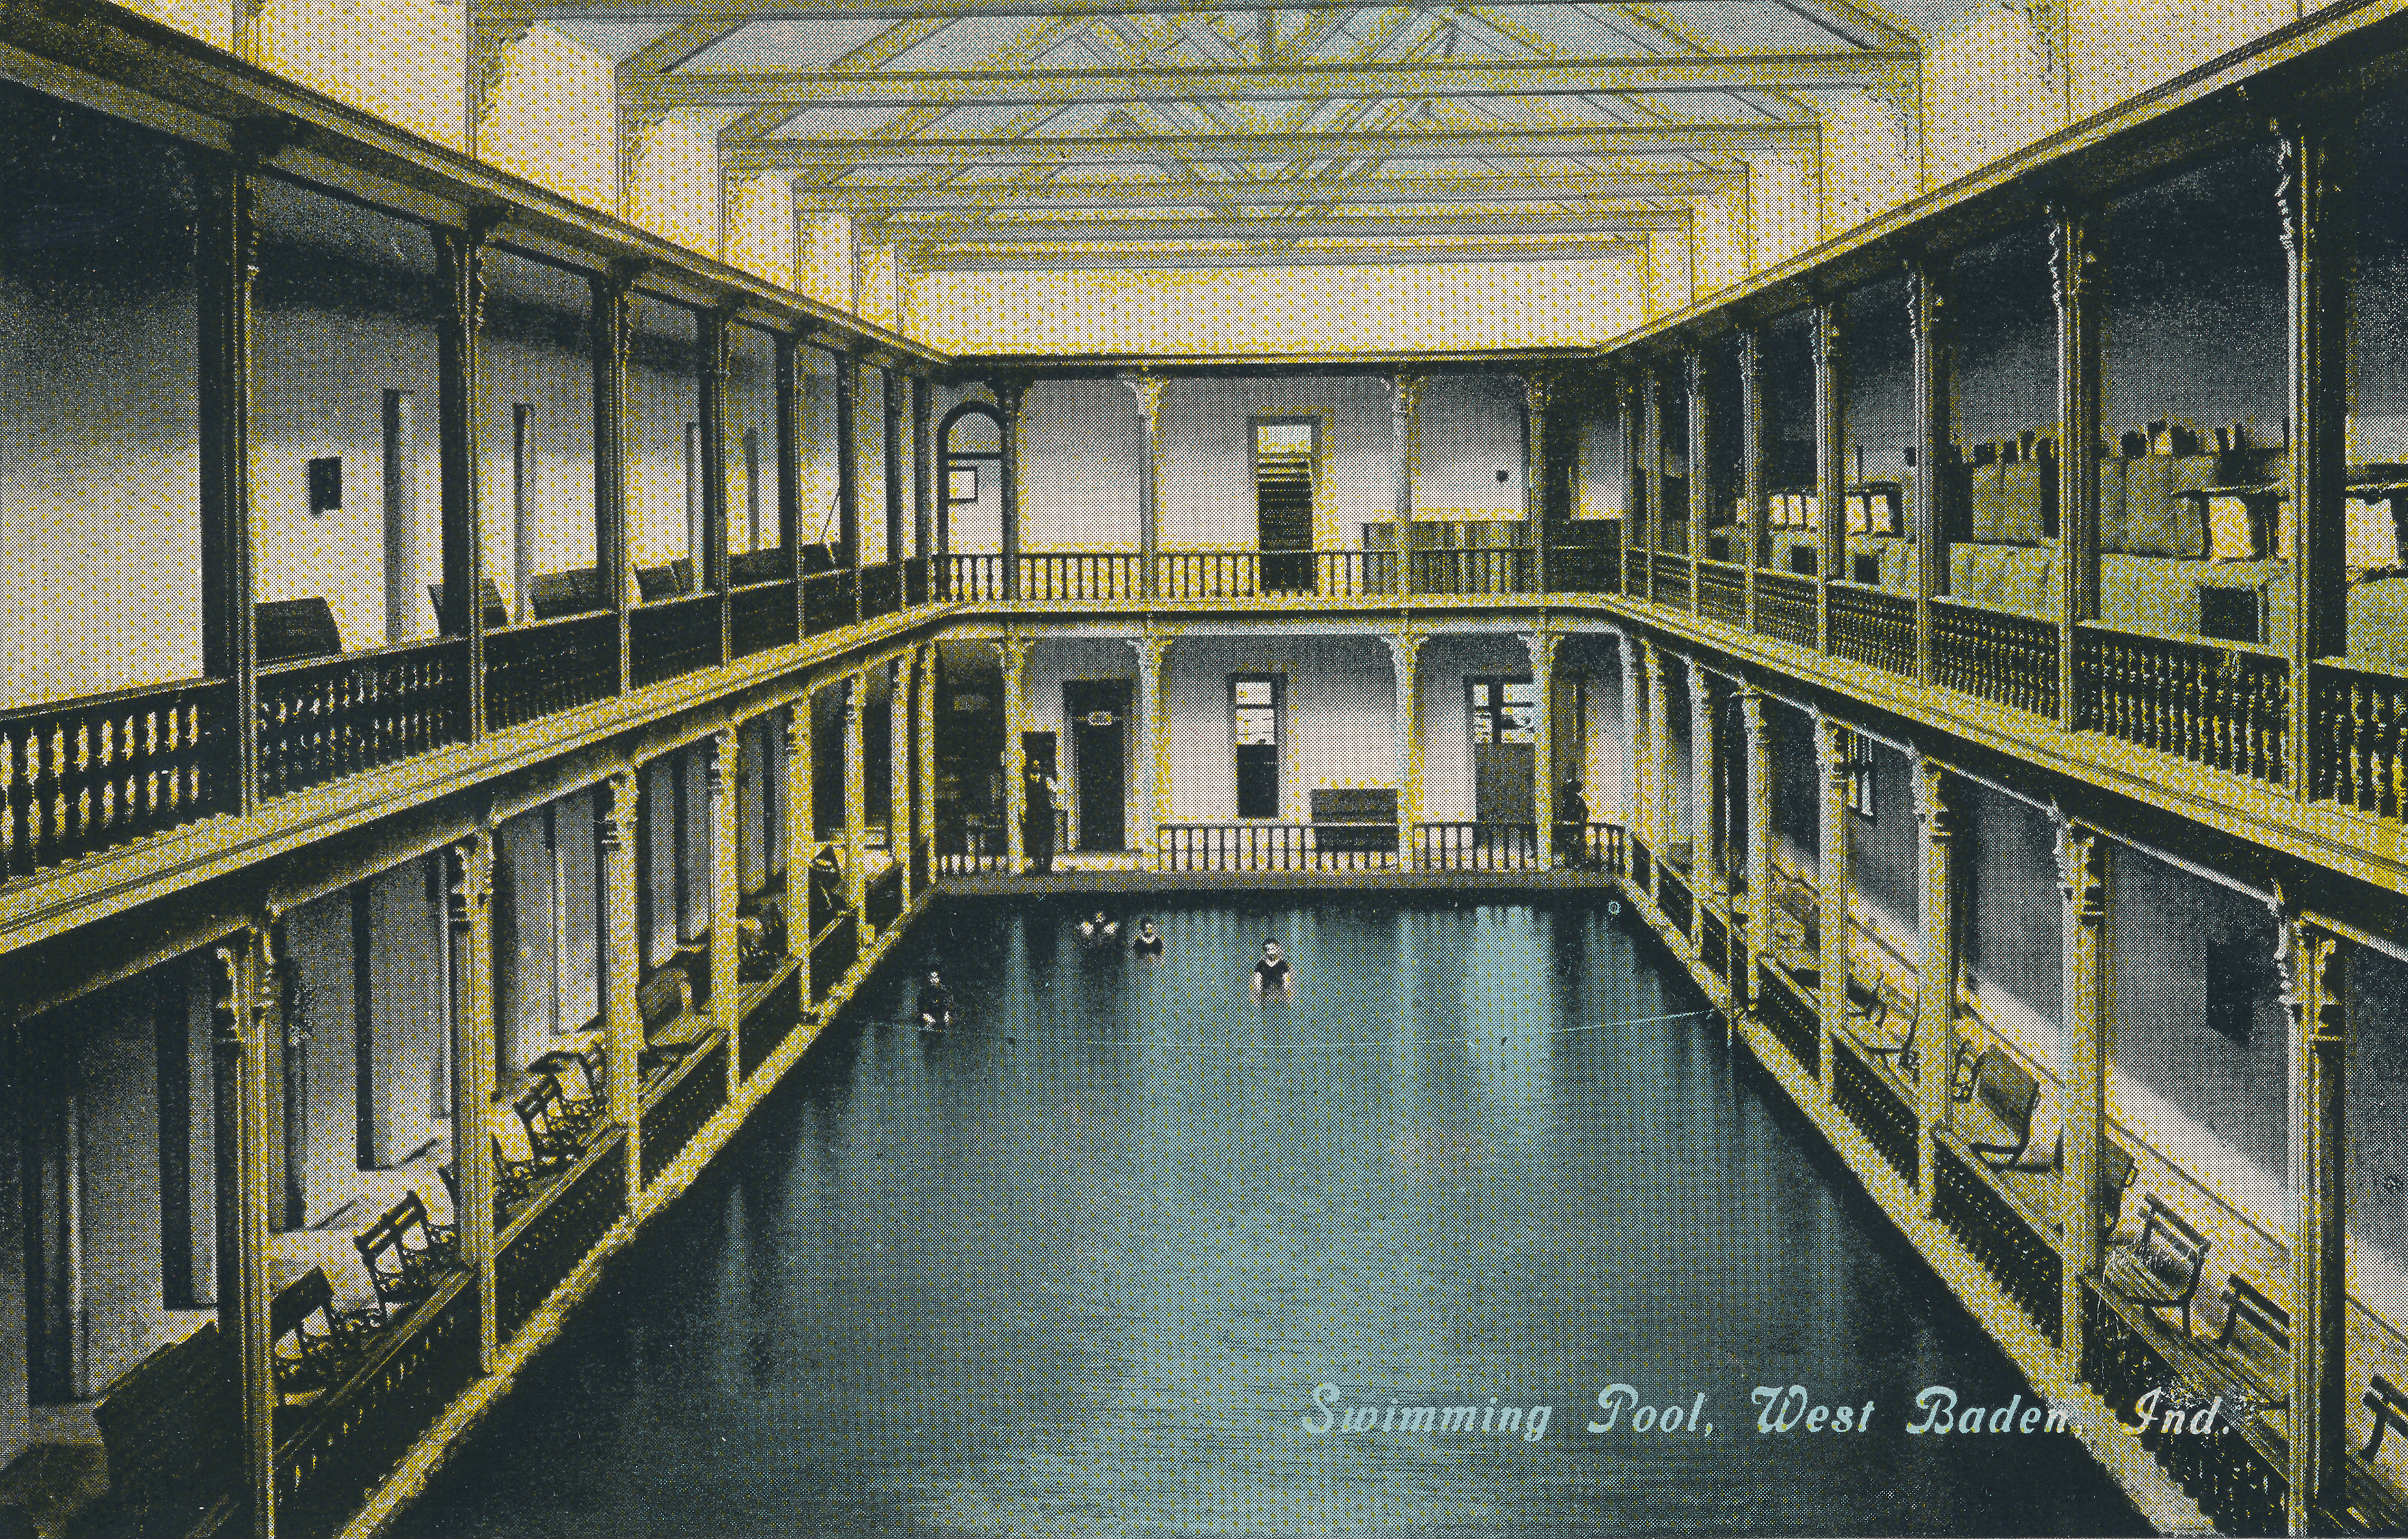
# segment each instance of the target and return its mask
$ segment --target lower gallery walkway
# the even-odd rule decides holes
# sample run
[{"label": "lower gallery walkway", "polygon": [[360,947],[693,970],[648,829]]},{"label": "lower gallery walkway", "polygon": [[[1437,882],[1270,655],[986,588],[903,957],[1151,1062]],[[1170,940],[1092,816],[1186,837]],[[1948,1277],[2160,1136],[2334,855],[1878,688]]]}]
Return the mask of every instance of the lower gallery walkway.
[{"label": "lower gallery walkway", "polygon": [[[1157,908],[1165,957],[1080,945],[1069,904],[961,902],[924,918],[899,955],[946,966],[964,1033],[923,1039],[909,1019],[917,980],[896,969],[876,979],[688,1196],[613,1262],[596,1294],[399,1520],[406,1536],[1155,1533],[2141,1532],[2140,1518],[2070,1435],[1908,1435],[1915,1394],[1935,1384],[1988,1408],[2025,1389],[2013,1369],[1842,1174],[1632,921],[1583,899],[1549,906],[1303,902],[1289,897]],[[1543,1432],[1344,1431],[1347,1408],[1398,1405],[1552,1407]],[[1796,1383],[1820,1402],[1874,1405],[1869,1432],[1760,1434],[1752,1389]],[[1587,1432],[1601,1388],[1630,1383],[1652,1407],[1704,1402],[1710,1432]],[[1295,959],[1294,995],[1257,1002],[1247,973],[1267,935]],[[1325,1418],[1313,1400],[1325,1383],[1343,1394]]]}]

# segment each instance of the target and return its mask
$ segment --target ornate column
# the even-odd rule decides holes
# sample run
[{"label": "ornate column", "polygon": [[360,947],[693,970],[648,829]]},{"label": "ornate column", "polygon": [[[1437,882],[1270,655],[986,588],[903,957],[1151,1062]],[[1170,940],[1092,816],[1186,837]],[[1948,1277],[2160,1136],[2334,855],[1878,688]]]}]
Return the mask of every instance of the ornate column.
[{"label": "ornate column", "polygon": [[927,572],[920,586],[921,601],[926,601],[935,595],[935,569],[934,516],[936,491],[936,473],[931,385],[925,373],[914,371],[910,378],[913,468],[913,552]]},{"label": "ornate column", "polygon": [[810,905],[810,867],[817,852],[811,710],[811,679],[802,680],[802,691],[787,709],[783,739],[785,756],[785,882],[783,901],[788,954],[807,963],[812,936]]},{"label": "ornate column", "polygon": [[858,408],[859,363],[851,352],[835,352],[832,355],[833,367],[834,444],[837,453],[838,525],[836,566],[855,570],[857,619],[857,571],[862,564],[861,539]]},{"label": "ornate column", "polygon": [[1743,597],[1745,626],[1754,631],[1757,599],[1757,572],[1768,557],[1763,483],[1765,417],[1761,376],[1762,332],[1753,326],[1740,332],[1739,362],[1742,388],[1742,518],[1744,547]]},{"label": "ornate column", "polygon": [[1121,381],[1136,395],[1140,412],[1141,455],[1140,462],[1140,570],[1139,594],[1150,599],[1158,594],[1158,559],[1160,553],[1159,423],[1163,384],[1158,378],[1141,373],[1120,375]]},{"label": "ornate column", "polygon": [[1831,1036],[1835,1024],[1845,1016],[1851,950],[1851,912],[1847,830],[1848,805],[1856,772],[1849,732],[1828,714],[1817,715],[1816,745],[1823,789],[1818,829],[1819,1028],[1822,1078],[1828,1086],[1832,1059]]},{"label": "ornate column", "polygon": [[279,920],[272,913],[227,937],[214,948],[213,1037],[217,1090],[219,1148],[230,1158],[232,1190],[217,1213],[218,1322],[222,1338],[231,1343],[242,1418],[240,1489],[249,1496],[251,1535],[264,1539],[272,1533],[275,1435],[274,1417],[280,1397],[274,1380],[267,1256],[271,1175],[267,1057],[277,1028],[280,987],[269,938]]},{"label": "ornate column", "polygon": [[474,1273],[478,1302],[480,1372],[491,1372],[497,1342],[492,1117],[495,1086],[492,912],[494,841],[489,827],[445,849],[450,993],[453,1159],[458,1179],[459,1209],[454,1215],[463,1259]]},{"label": "ornate column", "polygon": [[1904,1065],[1914,1079],[1915,1107],[1920,1132],[1917,1159],[1922,1192],[1932,1192],[1932,1139],[1948,1117],[1950,1081],[1956,1048],[1955,1012],[1960,966],[1955,899],[1955,861],[1960,824],[1956,783],[1940,761],[1919,753],[1914,762],[1919,841],[1917,1015],[1913,1027],[1916,1063]]},{"label": "ornate column", "polygon": [[726,1062],[730,1098],[741,1086],[741,1070],[736,1042],[741,1021],[738,913],[739,876],[737,863],[738,736],[735,728],[722,728],[705,743],[706,811],[710,833],[708,960],[711,1013],[727,1040]]},{"label": "ornate column", "polygon": [[2091,246],[2090,216],[2086,209],[2061,204],[2051,210],[2051,271],[2057,323],[2058,415],[2063,436],[2058,459],[2060,484],[2057,694],[2060,723],[2071,729],[2080,726],[2081,693],[2076,667],[2078,626],[2099,613],[2100,386],[2099,333],[2102,305],[2097,290],[2097,256]]},{"label": "ornate column", "polygon": [[1402,629],[1383,637],[1391,653],[1396,705],[1394,719],[1399,869],[1410,869],[1413,864],[1418,824],[1422,816],[1421,751],[1418,709],[1417,654],[1426,637]]},{"label": "ornate column", "polygon": [[1712,905],[1720,913],[1727,885],[1722,857],[1721,807],[1716,794],[1718,774],[1718,727],[1712,677],[1693,660],[1688,671],[1691,721],[1690,743],[1692,822],[1696,854],[1693,862],[1694,884],[1701,900],[1712,899]]},{"label": "ornate column", "polygon": [[635,328],[633,284],[641,265],[616,262],[591,280],[595,314],[595,560],[602,593],[617,618],[618,693],[625,694],[631,685],[628,611],[633,597],[627,511],[631,346]]},{"label": "ornate column", "polygon": [[863,670],[848,674],[842,682],[839,706],[844,798],[844,875],[846,905],[858,926],[866,913],[865,836],[866,832],[866,773],[863,735],[863,712],[868,675]]},{"label": "ornate column", "polygon": [[193,159],[199,181],[195,237],[198,341],[196,380],[201,649],[205,675],[236,682],[230,715],[237,729],[228,734],[219,770],[232,779],[222,795],[226,812],[247,814],[257,799],[257,706],[254,625],[255,556],[251,486],[251,347],[253,297],[260,260],[253,204],[262,145],[246,142],[245,123],[237,122],[234,154],[198,153]]},{"label": "ornate column", "polygon": [[1713,481],[1712,436],[1714,425],[1707,384],[1705,353],[1692,347],[1683,356],[1688,426],[1687,479],[1689,536],[1686,542],[1689,570],[1689,607],[1694,613],[1698,606],[1698,569],[1718,498]]},{"label": "ornate column", "polygon": [[1553,531],[1549,480],[1551,445],[1548,440],[1549,411],[1555,391],[1555,379],[1551,371],[1533,369],[1521,375],[1525,403],[1525,479],[1526,533],[1532,545],[1530,572],[1535,591],[1542,593],[1547,590],[1547,543]]},{"label": "ornate column", "polygon": [[1949,559],[1941,504],[1948,487],[1942,462],[1953,443],[1946,328],[1945,265],[1920,259],[1908,265],[1909,322],[1912,333],[1914,413],[1916,438],[1911,476],[1914,498],[1913,535],[1915,544],[1915,679],[1927,684],[1932,681],[1932,599],[1946,590]]},{"label": "ornate column", "polygon": [[[638,776],[634,770],[622,770],[595,786],[596,834],[599,860],[603,1036],[609,1117],[634,1138],[640,1113],[640,1055],[646,1042],[637,996],[640,960],[638,929],[637,861]],[[641,1193],[639,1163],[631,1153],[626,1161],[631,1205]]]},{"label": "ornate column", "polygon": [[927,890],[933,880],[933,845],[936,834],[935,792],[936,684],[939,658],[936,644],[930,641],[915,649],[917,687],[914,702],[914,728],[911,740],[914,768],[913,797],[914,808],[911,882],[914,894]]},{"label": "ornate column", "polygon": [[1756,992],[1756,968],[1771,951],[1772,915],[1771,852],[1774,839],[1770,746],[1766,697],[1759,689],[1744,688],[1740,693],[1744,744],[1747,806],[1746,883],[1750,898],[1749,947],[1752,965],[1747,970],[1746,991],[1752,1001]]},{"label": "ornate column", "polygon": [[2349,309],[2356,225],[2351,208],[2356,144],[2354,114],[2308,107],[2291,114],[2277,141],[2284,171],[2277,188],[2281,235],[2287,258],[2289,421],[2295,425],[2287,475],[2288,506],[2301,514],[2289,520],[2290,549],[2276,552],[2290,561],[2297,620],[2287,642],[2290,661],[2289,718],[2286,741],[2287,783],[2294,797],[2309,800],[2319,791],[2311,755],[2311,690],[2300,686],[2314,664],[2347,651],[2346,486],[2349,397]]},{"label": "ornate column", "polygon": [[1534,762],[1533,806],[1534,837],[1538,842],[1537,859],[1541,869],[1554,869],[1558,863],[1555,854],[1555,825],[1553,698],[1555,658],[1560,639],[1555,632],[1526,632],[1521,639],[1530,657],[1533,676],[1533,758]]},{"label": "ornate column", "polygon": [[1831,650],[1833,626],[1829,593],[1830,582],[1846,576],[1845,500],[1846,476],[1842,343],[1838,302],[1825,301],[1813,313],[1812,335],[1813,342],[1817,477],[1819,569],[1816,592],[1818,646],[1827,653]]},{"label": "ornate column", "polygon": [[1653,851],[1659,865],[1666,860],[1678,835],[1677,781],[1669,727],[1670,690],[1666,654],[1660,646],[1649,645],[1643,659],[1647,691],[1647,816]]},{"label": "ornate column", "polygon": [[2289,1164],[2298,1208],[2290,1267],[2291,1349],[2287,1389],[2291,1410],[2286,1505],[2292,1533],[2322,1532],[2344,1503],[2350,1402],[2347,1364],[2344,1098],[2347,1049],[2346,953],[2340,938],[2311,918],[2277,906],[2277,961],[2290,1032]]},{"label": "ornate column", "polygon": [[1642,642],[1633,634],[1616,633],[1621,685],[1621,751],[1622,755],[1619,817],[1627,838],[1643,841],[1653,837],[1645,821],[1646,803],[1642,785],[1644,756],[1641,719],[1645,669]]},{"label": "ornate column", "polygon": [[992,381],[1002,426],[999,437],[1000,530],[1003,596],[1007,600],[1020,597],[1021,502],[1019,467],[1023,406],[1026,381],[1014,378],[1002,378]]},{"label": "ornate column", "polygon": [[2057,1189],[2065,1275],[2060,1350],[2069,1370],[2079,1371],[2083,1330],[2079,1291],[2082,1279],[2097,1277],[2101,1261],[2098,1182],[2105,1130],[2105,1088],[2108,1068],[2110,851],[2105,836],[2059,814],[2057,856],[2062,905],[2061,973],[2062,1051],[2060,1097],[2064,1143]]},{"label": "ornate column", "polygon": [[910,553],[905,542],[906,461],[903,431],[910,410],[907,378],[892,365],[882,369],[882,453],[884,535],[886,560],[896,568],[896,582],[902,583],[901,565]]},{"label": "ornate column", "polygon": [[1025,768],[1023,759],[1023,737],[1029,715],[1026,693],[1026,665],[1032,642],[1028,638],[1009,636],[998,641],[1004,698],[1005,737],[1002,770],[1005,794],[1007,870],[1017,875],[1026,860],[1024,825],[1026,809]]},{"label": "ornate column", "polygon": [[1422,382],[1419,376],[1399,371],[1388,380],[1392,409],[1393,516],[1397,556],[1397,591],[1403,596],[1414,592],[1412,530],[1414,477],[1418,452],[1417,405]]},{"label": "ornate column", "polygon": [[888,844],[890,857],[901,870],[901,905],[908,909],[913,891],[911,873],[913,735],[912,654],[907,651],[889,664]]},{"label": "ornate column", "polygon": [[482,736],[482,692],[485,614],[480,599],[483,567],[482,523],[478,486],[480,464],[478,423],[480,336],[483,297],[483,243],[495,217],[480,209],[465,230],[434,229],[439,295],[437,327],[437,420],[444,604],[439,627],[443,635],[466,638],[470,737]]},{"label": "ornate column", "polygon": [[1163,700],[1163,665],[1170,639],[1150,631],[1128,641],[1137,654],[1138,672],[1135,730],[1141,778],[1140,789],[1139,848],[1142,863],[1150,868],[1158,857],[1159,828],[1171,818],[1166,712]]}]

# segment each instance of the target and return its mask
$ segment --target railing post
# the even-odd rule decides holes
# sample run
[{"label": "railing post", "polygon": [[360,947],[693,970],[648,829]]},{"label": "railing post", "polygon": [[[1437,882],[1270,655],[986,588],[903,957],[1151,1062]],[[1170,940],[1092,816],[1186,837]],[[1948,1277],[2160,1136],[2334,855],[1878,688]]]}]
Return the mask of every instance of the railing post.
[{"label": "railing post", "polygon": [[596,581],[602,597],[614,617],[617,677],[613,694],[625,694],[630,687],[629,585],[626,515],[626,457],[629,354],[633,327],[631,286],[639,268],[631,263],[615,263],[593,279],[595,323],[595,441]]},{"label": "railing post", "polygon": [[2085,1279],[2097,1277],[2101,1262],[2099,1173],[2102,1167],[2109,1033],[2112,855],[2105,836],[2059,813],[2057,854],[2061,899],[2061,994],[2063,1060],[2059,1065],[2064,1141],[2058,1196],[2064,1280],[2060,1309],[2060,1355],[2068,1376],[2079,1379],[2085,1326],[2080,1296]]},{"label": "railing post", "polygon": [[1552,631],[1525,632],[1520,638],[1529,655],[1533,676],[1533,820],[1539,843],[1535,860],[1540,869],[1551,869],[1555,865],[1553,838],[1555,813],[1554,778],[1553,690],[1555,654],[1560,638]]},{"label": "railing post", "polygon": [[1934,682],[1932,653],[1933,598],[1946,591],[1949,555],[1944,542],[1947,525],[1942,501],[1950,490],[1943,459],[1953,443],[1946,326],[1947,319],[1942,264],[1926,258],[1909,264],[1907,276],[1912,339],[1916,439],[1914,455],[1915,575],[1914,680],[1927,686]]},{"label": "railing post", "polygon": [[741,1070],[736,1046],[741,1018],[738,920],[738,897],[737,788],[739,745],[738,730],[730,726],[715,733],[705,742],[706,811],[710,834],[708,966],[710,971],[711,1012],[725,1037],[729,1097],[740,1087]]},{"label": "railing post", "polygon": [[273,915],[228,935],[214,950],[213,1035],[217,1086],[219,1162],[232,1187],[217,1214],[218,1328],[233,1360],[241,1414],[241,1468],[235,1486],[245,1503],[251,1539],[273,1539],[275,1420],[280,1396],[274,1380],[268,1265],[270,1146],[267,1054],[276,1030],[281,989],[269,936],[277,920]]},{"label": "railing post", "polygon": [[1138,671],[1136,702],[1139,760],[1142,778],[1139,835],[1140,857],[1149,870],[1158,864],[1158,829],[1170,820],[1170,786],[1166,715],[1163,710],[1163,669],[1171,639],[1150,630],[1129,640],[1137,654]]},{"label": "railing post", "polygon": [[1851,951],[1851,910],[1846,817],[1855,776],[1859,772],[1853,758],[1851,734],[1832,716],[1817,713],[1816,742],[1822,801],[1818,822],[1819,966],[1818,1010],[1822,1078],[1828,1089],[1833,1055],[1831,1037],[1847,1008]]},{"label": "railing post", "polygon": [[[1933,1140],[1948,1117],[1951,1075],[1956,1055],[1955,1005],[1958,990],[1959,956],[1955,895],[1955,862],[1960,825],[1956,784],[1942,763],[1918,751],[1914,761],[1919,840],[1917,1014],[1912,1028],[1919,1064],[1905,1065],[1914,1080],[1915,1110],[1921,1131],[1916,1162],[1920,1188],[1927,1196],[1933,1190]],[[2078,1306],[2063,1317],[2078,1318]]]},{"label": "railing post", "polygon": [[2355,223],[2348,209],[2354,177],[2355,123],[2349,113],[2309,108],[2284,123],[2278,144],[2285,170],[2277,192],[2281,231],[2287,258],[2289,420],[2293,425],[2286,490],[2291,510],[2289,563],[2295,587],[2296,622],[2288,640],[2290,682],[2283,769],[2295,799],[2315,797],[2313,669],[2321,659],[2347,654],[2346,523],[2349,311]]},{"label": "railing post", "polygon": [[200,154],[197,258],[199,351],[197,405],[200,468],[202,664],[205,676],[233,682],[231,719],[221,725],[225,760],[203,771],[218,784],[224,811],[248,814],[259,802],[257,703],[253,599],[254,574],[250,487],[251,348],[252,295],[259,267],[257,236],[252,215],[252,184],[262,146],[243,141],[233,155]]},{"label": "railing post", "polygon": [[1003,598],[1015,601],[1021,595],[1020,558],[1022,534],[1019,466],[1022,410],[1026,382],[1015,377],[1002,377],[992,382],[1002,427],[999,435],[1000,534]]},{"label": "railing post", "polygon": [[1818,511],[1817,647],[1827,654],[1833,650],[1835,627],[1830,585],[1846,575],[1845,502],[1846,482],[1842,335],[1840,301],[1833,297],[1817,306],[1813,316],[1813,341]]},{"label": "railing post", "polygon": [[2097,616],[2099,600],[2100,394],[2099,321],[2102,304],[2092,216],[2084,209],[2062,203],[2050,209],[2051,268],[2057,325],[2057,385],[2060,427],[2059,473],[2058,716],[2061,726],[2072,731],[2086,726],[2078,663],[2080,626]]},{"label": "railing post", "polygon": [[1392,523],[1397,566],[1397,592],[1407,597],[1415,591],[1412,535],[1413,486],[1418,451],[1418,425],[1417,410],[1421,382],[1419,376],[1400,371],[1390,376],[1393,493]]},{"label": "railing post", "polygon": [[1418,706],[1417,654],[1426,638],[1407,628],[1384,636],[1391,654],[1395,695],[1394,731],[1399,869],[1412,869],[1415,861],[1414,837],[1422,814],[1421,755]]},{"label": "railing post", "polygon": [[645,1037],[638,999],[639,955],[637,858],[638,777],[633,770],[620,770],[597,784],[595,789],[600,899],[599,955],[606,1073],[609,1120],[626,1129],[631,1149],[626,1163],[630,1207],[641,1197],[640,1161],[635,1156],[641,1105],[640,1057]]},{"label": "railing post", "polygon": [[1121,381],[1131,389],[1140,406],[1141,434],[1139,496],[1140,597],[1151,600],[1158,595],[1156,569],[1159,554],[1159,495],[1160,416],[1163,383],[1159,378],[1142,373],[1121,374]]},{"label": "railing post", "polygon": [[1765,416],[1761,377],[1762,332],[1752,325],[1739,333],[1739,361],[1742,387],[1742,515],[1744,555],[1742,603],[1742,626],[1752,633],[1756,627],[1758,572],[1769,554],[1766,540],[1763,476]]},{"label": "railing post", "polygon": [[1773,921],[1770,869],[1772,807],[1771,761],[1766,696],[1755,688],[1743,688],[1740,695],[1744,744],[1747,807],[1746,882],[1751,906],[1745,989],[1751,1001],[1756,998],[1757,969],[1770,952]]},{"label": "railing post", "polygon": [[460,1201],[454,1217],[463,1260],[476,1277],[479,1372],[491,1372],[497,1342],[497,1299],[494,1289],[495,1248],[491,1119],[495,1085],[492,911],[494,842],[490,827],[480,827],[469,838],[445,849],[452,1086],[452,1152]]},{"label": "railing post", "polygon": [[2284,907],[2277,894],[2277,961],[2289,1028],[2292,1074],[2287,1115],[2290,1167],[2297,1208],[2290,1265],[2292,1328],[2286,1388],[2291,1410],[2286,1504],[2290,1533],[2327,1532],[2346,1500],[2348,1415],[2345,1081],[2348,1041],[2346,953],[2340,938],[2316,921]]}]

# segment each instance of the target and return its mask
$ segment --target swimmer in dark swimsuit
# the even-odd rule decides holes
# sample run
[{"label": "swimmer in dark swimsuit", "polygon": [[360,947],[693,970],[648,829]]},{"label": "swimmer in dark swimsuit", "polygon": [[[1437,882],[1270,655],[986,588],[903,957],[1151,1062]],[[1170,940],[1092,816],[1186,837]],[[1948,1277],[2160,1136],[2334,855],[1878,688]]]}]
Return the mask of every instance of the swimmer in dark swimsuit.
[{"label": "swimmer in dark swimsuit", "polygon": [[1283,956],[1277,941],[1267,939],[1263,944],[1263,956],[1252,971],[1252,988],[1258,995],[1285,994],[1291,990],[1293,976],[1292,970]]},{"label": "swimmer in dark swimsuit", "polygon": [[1141,956],[1158,956],[1164,953],[1164,939],[1156,930],[1153,921],[1149,918],[1140,919],[1139,931],[1132,941],[1131,953]]},{"label": "swimmer in dark swimsuit", "polygon": [[950,1029],[953,1023],[950,992],[942,985],[939,970],[932,968],[918,994],[916,1007],[919,1028],[924,1031],[939,1031]]}]

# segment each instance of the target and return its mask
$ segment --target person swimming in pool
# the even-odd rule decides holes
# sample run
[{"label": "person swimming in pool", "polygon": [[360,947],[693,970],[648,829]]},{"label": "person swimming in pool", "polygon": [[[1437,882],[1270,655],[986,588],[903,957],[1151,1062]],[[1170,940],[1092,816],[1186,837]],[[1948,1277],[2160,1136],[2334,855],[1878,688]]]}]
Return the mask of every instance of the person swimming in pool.
[{"label": "person swimming in pool", "polygon": [[1142,956],[1158,956],[1163,954],[1165,947],[1164,938],[1159,934],[1151,917],[1140,917],[1139,929],[1132,942],[1132,954]]},{"label": "person swimming in pool", "polygon": [[1263,956],[1253,970],[1251,986],[1257,995],[1284,994],[1292,990],[1293,973],[1290,965],[1284,958],[1281,946],[1275,940],[1266,939],[1263,944]]},{"label": "person swimming in pool", "polygon": [[950,1029],[953,1025],[953,1003],[949,991],[942,983],[939,970],[933,967],[927,972],[925,981],[919,991],[916,1003],[916,1013],[920,1029],[924,1031],[940,1031]]},{"label": "person swimming in pool", "polygon": [[1119,927],[1115,922],[1110,921],[1104,912],[1098,911],[1090,919],[1080,922],[1079,932],[1081,939],[1091,943],[1100,943],[1118,940]]}]

